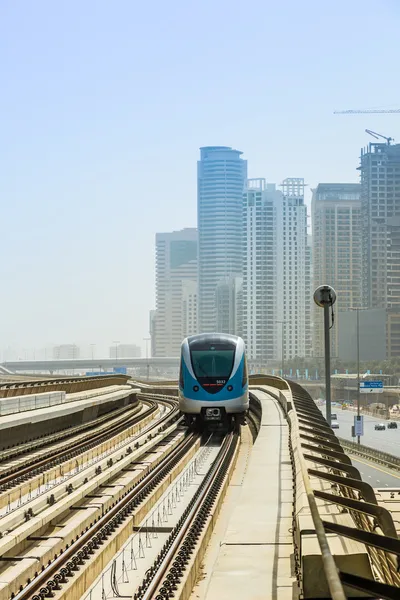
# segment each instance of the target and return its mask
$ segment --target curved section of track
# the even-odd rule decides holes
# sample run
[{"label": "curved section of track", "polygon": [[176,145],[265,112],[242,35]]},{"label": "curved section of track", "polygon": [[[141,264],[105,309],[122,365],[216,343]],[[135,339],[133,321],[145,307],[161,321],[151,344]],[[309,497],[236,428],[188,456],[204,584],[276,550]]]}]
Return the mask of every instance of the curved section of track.
[{"label": "curved section of track", "polygon": [[41,448],[49,446],[62,440],[71,438],[86,431],[97,428],[101,425],[117,418],[127,412],[140,408],[137,402],[114,410],[86,423],[60,430],[56,433],[51,433],[41,437],[32,439],[25,443],[15,445],[0,451],[0,464],[11,459],[27,454],[32,451]]},{"label": "curved section of track", "polygon": [[157,409],[157,405],[156,401],[148,400],[149,405],[146,410],[135,414],[100,433],[94,432],[86,439],[76,444],[72,449],[69,441],[64,448],[60,449],[49,450],[45,457],[41,458],[34,457],[23,462],[23,465],[16,465],[0,475],[0,491],[6,491],[28,479],[38,474],[59,464],[60,461],[72,458],[84,452],[109,439],[129,427],[138,423],[147,416],[154,413]]}]

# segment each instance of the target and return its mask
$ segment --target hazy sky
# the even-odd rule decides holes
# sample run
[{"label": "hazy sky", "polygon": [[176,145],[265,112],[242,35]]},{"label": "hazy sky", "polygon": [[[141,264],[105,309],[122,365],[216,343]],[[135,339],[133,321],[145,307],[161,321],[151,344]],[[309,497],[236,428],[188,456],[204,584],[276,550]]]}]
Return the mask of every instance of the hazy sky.
[{"label": "hazy sky", "polygon": [[249,177],[263,176],[278,184],[284,177],[304,177],[311,188],[321,181],[356,181],[360,147],[373,140],[363,132],[368,128],[396,138],[400,129],[400,115],[335,116],[332,110],[349,108],[400,107],[399,57],[400,3],[396,0],[338,0],[329,3],[318,0],[205,0],[193,3],[186,0],[156,0],[144,3],[134,0],[0,0],[1,150],[0,209],[0,351],[7,346],[38,348],[51,343],[96,343],[99,350],[114,340],[140,343],[148,333],[148,310],[154,306],[154,233],[196,225],[196,166],[199,145],[231,145],[243,151],[249,165]]}]

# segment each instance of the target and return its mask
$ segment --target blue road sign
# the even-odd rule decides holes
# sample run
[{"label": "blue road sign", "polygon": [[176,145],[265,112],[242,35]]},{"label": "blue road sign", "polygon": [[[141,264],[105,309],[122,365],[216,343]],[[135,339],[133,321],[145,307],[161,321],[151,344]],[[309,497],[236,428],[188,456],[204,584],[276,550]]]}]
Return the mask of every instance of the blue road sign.
[{"label": "blue road sign", "polygon": [[125,367],[114,367],[113,372],[116,374],[122,374],[126,375],[127,373],[127,368]]},{"label": "blue road sign", "polygon": [[360,392],[365,393],[382,393],[383,391],[383,381],[377,380],[373,381],[366,381],[360,382]]},{"label": "blue road sign", "polygon": [[359,416],[355,415],[354,418],[354,430],[355,436],[363,436],[364,434],[364,423],[363,416],[361,415]]}]

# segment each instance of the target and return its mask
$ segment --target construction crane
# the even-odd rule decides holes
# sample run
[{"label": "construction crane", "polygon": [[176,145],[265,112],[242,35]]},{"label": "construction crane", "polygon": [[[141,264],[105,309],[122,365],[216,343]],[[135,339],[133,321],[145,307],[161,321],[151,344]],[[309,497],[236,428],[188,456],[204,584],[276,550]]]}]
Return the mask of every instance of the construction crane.
[{"label": "construction crane", "polygon": [[384,136],[381,134],[374,132],[370,130],[366,129],[365,132],[370,135],[376,139],[377,139],[381,138],[386,140],[388,145],[390,145],[390,142],[395,140],[393,138]]},{"label": "construction crane", "polygon": [[367,109],[363,110],[353,109],[348,110],[334,111],[334,114],[387,114],[400,113],[400,108],[398,109]]}]

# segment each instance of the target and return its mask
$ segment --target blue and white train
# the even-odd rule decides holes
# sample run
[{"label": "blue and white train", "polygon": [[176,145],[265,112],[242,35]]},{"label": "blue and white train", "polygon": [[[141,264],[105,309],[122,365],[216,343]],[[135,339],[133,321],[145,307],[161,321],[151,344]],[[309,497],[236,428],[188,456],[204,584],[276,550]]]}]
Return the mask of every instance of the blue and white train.
[{"label": "blue and white train", "polygon": [[188,425],[195,425],[203,427],[213,424],[219,426],[228,425],[233,421],[240,422],[244,417],[244,413],[249,409],[248,382],[248,372],[244,341],[240,337],[224,334],[213,333],[195,335],[187,338],[182,342],[179,381],[179,399],[180,409],[183,414]]}]

